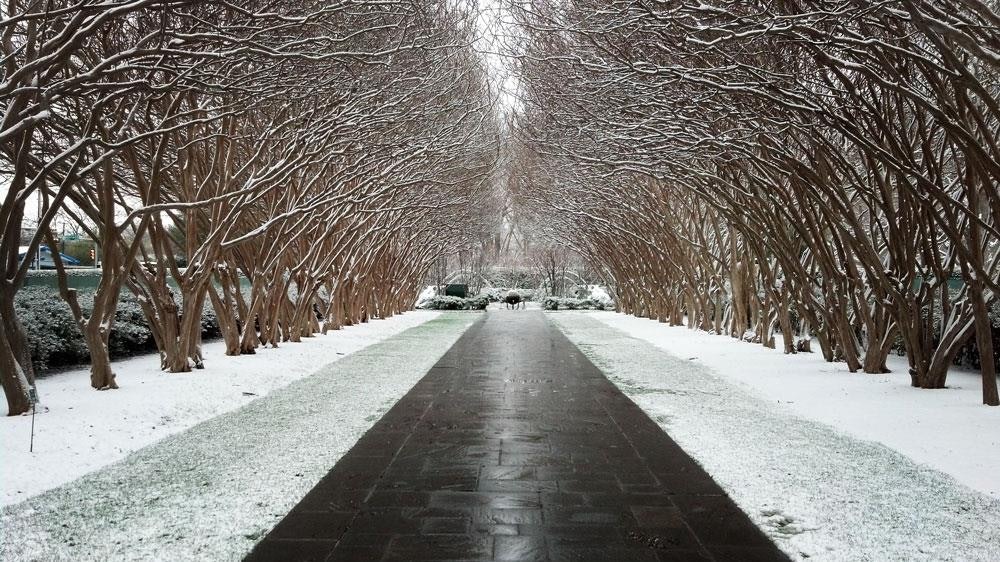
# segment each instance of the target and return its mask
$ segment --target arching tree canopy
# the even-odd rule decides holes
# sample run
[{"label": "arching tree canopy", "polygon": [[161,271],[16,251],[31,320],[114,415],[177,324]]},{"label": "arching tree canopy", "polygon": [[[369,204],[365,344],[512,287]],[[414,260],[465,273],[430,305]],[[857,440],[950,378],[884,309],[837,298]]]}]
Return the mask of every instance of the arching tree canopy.
[{"label": "arching tree canopy", "polygon": [[[479,248],[471,269],[485,270],[484,254],[513,222],[537,243],[535,262],[551,262],[550,287],[560,285],[554,259],[572,250],[612,286],[620,310],[776,347],[779,331],[787,354],[808,350],[814,338],[827,361],[844,361],[851,371],[885,372],[889,352],[905,351],[914,387],[941,388],[957,355],[972,345],[983,374],[983,402],[998,405],[995,359],[1000,266],[1000,5],[992,1],[610,1],[298,0],[204,1],[164,0],[14,0],[0,7],[3,60],[0,172],[5,189],[0,214],[0,376],[11,415],[29,410],[34,368],[13,300],[32,267],[27,255],[57,244],[56,227],[70,225],[98,245],[102,275],[91,308],[83,308],[55,252],[61,292],[87,342],[94,389],[118,387],[107,350],[121,293],[131,293],[142,307],[166,371],[202,368],[200,310],[212,306],[230,356],[409,309],[429,269],[458,250]],[[500,60],[509,61],[512,77],[497,76]]]},{"label": "arching tree canopy", "polygon": [[326,319],[323,330],[409,309],[428,264],[493,218],[500,126],[482,58],[474,52],[476,6],[439,1],[360,2],[296,1],[84,1],[6,2],[1,23],[5,72],[0,87],[5,114],[0,136],[6,190],[0,215],[4,229],[0,247],[0,369],[11,415],[26,411],[33,374],[25,339],[13,308],[13,296],[23,284],[32,260],[17,260],[27,206],[38,204],[41,214],[28,246],[53,243],[53,218],[69,221],[99,244],[102,274],[92,311],[84,312],[63,279],[61,291],[88,341],[94,388],[117,387],[106,350],[121,290],[137,295],[160,351],[164,368],[176,372],[201,366],[200,315],[206,301],[214,306],[230,354],[252,353],[257,346],[297,340],[319,330],[318,315]]},{"label": "arching tree canopy", "polygon": [[517,66],[522,103],[515,130],[516,199],[525,213],[546,216],[553,233],[607,271],[624,311],[706,329],[775,346],[773,330],[780,330],[787,353],[806,348],[814,334],[827,360],[844,360],[852,371],[884,372],[886,356],[895,345],[906,351],[914,386],[939,389],[958,350],[973,337],[979,350],[985,403],[998,404],[990,312],[1000,290],[1000,81],[1000,15],[992,2],[717,2],[535,2],[511,7],[519,28]]}]

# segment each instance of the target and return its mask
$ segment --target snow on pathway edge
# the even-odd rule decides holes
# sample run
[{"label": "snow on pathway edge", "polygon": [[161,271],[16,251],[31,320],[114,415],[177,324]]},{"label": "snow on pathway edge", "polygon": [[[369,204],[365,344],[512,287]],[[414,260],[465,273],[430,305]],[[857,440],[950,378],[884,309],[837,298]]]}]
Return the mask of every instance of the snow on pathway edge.
[{"label": "snow on pathway edge", "polygon": [[1000,560],[1000,501],[967,489],[949,476],[917,464],[890,448],[844,435],[821,423],[802,419],[786,408],[761,399],[728,382],[697,362],[677,357],[598,321],[593,313],[558,313],[547,315],[597,366],[711,474],[735,501],[792,559],[818,561],[942,560],[983,561]]},{"label": "snow on pathway edge", "polygon": [[115,362],[113,366],[121,388],[114,391],[97,392],[89,387],[89,369],[85,367],[41,378],[37,383],[41,400],[47,411],[36,416],[34,452],[29,453],[31,416],[0,417],[0,449],[3,459],[0,468],[0,507],[13,504],[68,482],[123,458],[131,452],[258,399],[350,354],[438,317],[440,312],[413,311],[384,320],[374,320],[304,339],[301,343],[283,343],[277,348],[261,348],[256,354],[226,357],[224,342],[208,342],[203,349],[207,368],[189,373],[167,373],[160,370],[158,354],[152,354]]},{"label": "snow on pathway edge", "polygon": [[943,390],[920,390],[911,388],[906,357],[891,355],[887,362],[892,372],[887,374],[850,373],[844,363],[827,363],[820,353],[783,354],[779,335],[777,350],[729,338],[623,314],[594,314],[594,318],[633,337],[644,340],[673,355],[705,365],[727,380],[741,386],[755,396],[790,409],[802,417],[827,424],[860,438],[879,442],[906,455],[915,461],[945,472],[975,490],[1000,498],[1000,409],[981,405],[981,379],[979,373],[955,368],[949,374],[948,388]]},{"label": "snow on pathway edge", "polygon": [[237,560],[242,558],[391,406],[417,382],[480,315],[468,314],[444,314],[432,320],[358,352],[243,407],[208,420],[127,456],[124,460],[4,510],[0,516],[0,558],[6,561],[47,560]]}]

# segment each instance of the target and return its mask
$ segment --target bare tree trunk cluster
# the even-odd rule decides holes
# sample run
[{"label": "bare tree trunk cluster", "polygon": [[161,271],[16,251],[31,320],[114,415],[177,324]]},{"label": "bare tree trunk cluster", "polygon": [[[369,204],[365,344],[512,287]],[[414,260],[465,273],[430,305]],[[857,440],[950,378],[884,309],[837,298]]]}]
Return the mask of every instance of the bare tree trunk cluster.
[{"label": "bare tree trunk cluster", "polygon": [[238,10],[225,1],[55,2],[11,1],[0,8],[4,72],[0,87],[4,119],[0,134],[0,157],[8,188],[0,208],[0,368],[10,416],[28,411],[33,374],[30,353],[12,303],[31,265],[17,258],[26,202],[44,202],[29,252],[56,243],[53,232],[57,215],[100,244],[102,277],[91,310],[83,310],[59,263],[60,289],[91,352],[92,387],[109,390],[126,383],[113,372],[107,349],[121,293],[128,290],[137,298],[150,327],[165,370],[178,373],[206,366],[201,342],[203,310],[213,308],[229,356],[300,340],[323,331],[396,314],[412,307],[421,279],[436,259],[468,241],[494,217],[501,128],[484,61],[474,52],[476,7],[434,0],[397,2],[242,1]]},{"label": "bare tree trunk cluster", "polygon": [[606,3],[535,3],[510,7],[524,32],[517,69],[525,96],[515,123],[516,203],[540,217],[613,279],[620,308],[626,312],[775,347],[780,333],[785,353],[810,351],[812,337],[828,361],[844,361],[851,372],[884,373],[893,348],[905,351],[914,387],[942,388],[959,350],[975,341],[981,363],[984,404],[999,405],[993,344],[1000,279],[1000,63],[1000,14],[992,4],[953,1],[847,2],[835,6],[819,1],[676,3],[669,6],[618,0]]}]

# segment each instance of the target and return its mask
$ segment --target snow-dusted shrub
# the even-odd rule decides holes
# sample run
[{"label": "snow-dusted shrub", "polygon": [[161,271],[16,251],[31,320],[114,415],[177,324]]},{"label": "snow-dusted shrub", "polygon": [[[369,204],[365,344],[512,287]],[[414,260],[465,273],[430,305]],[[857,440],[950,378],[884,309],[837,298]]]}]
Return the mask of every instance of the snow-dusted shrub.
[{"label": "snow-dusted shrub", "polygon": [[566,298],[547,296],[542,301],[542,309],[547,310],[603,310],[607,307],[602,302],[590,299],[584,299]]},{"label": "snow-dusted shrub", "polygon": [[[25,287],[16,295],[15,306],[28,340],[35,369],[41,371],[55,367],[82,364],[89,362],[89,354],[82,334],[76,325],[68,306],[53,289],[46,287]],[[130,293],[122,293],[116,310],[115,321],[109,339],[109,353],[113,359],[154,351],[155,343],[139,303]],[[203,337],[210,338],[219,336],[218,323],[210,304],[206,303],[202,319]],[[77,298],[85,315],[92,310],[94,291],[80,288]]]},{"label": "snow-dusted shrub", "polygon": [[507,294],[508,290],[502,288],[490,287],[488,288],[483,288],[479,293],[478,297],[483,297],[487,298],[491,302],[497,302],[501,301],[503,297]]},{"label": "snow-dusted shrub", "polygon": [[201,321],[202,333],[202,338],[216,338],[221,336],[222,332],[214,309],[209,302],[206,301],[206,305],[203,310]]},{"label": "snow-dusted shrub", "polygon": [[49,289],[41,287],[33,288],[19,290],[15,300],[15,309],[24,329],[30,348],[33,364],[36,370],[44,370],[50,367],[78,363],[86,359],[88,355],[86,345],[73,319],[67,304]]},{"label": "snow-dusted shrub", "polygon": [[[156,350],[152,335],[139,304],[131,294],[122,294],[119,301],[115,316],[115,324],[112,329],[109,340],[109,351],[112,358],[129,356]],[[87,293],[85,305],[81,296],[81,304],[84,308],[85,313],[89,313],[93,302],[93,293]]]},{"label": "snow-dusted shrub", "polygon": [[462,310],[465,306],[465,299],[460,297],[448,296],[435,296],[422,302],[419,307],[424,309],[439,310]]},{"label": "snow-dusted shrub", "polygon": [[465,298],[464,308],[470,310],[486,310],[491,301],[487,296],[481,295],[473,297]]},{"label": "snow-dusted shrub", "polygon": [[450,296],[436,296],[425,300],[418,304],[417,308],[436,310],[485,310],[489,304],[489,299],[481,295],[475,297],[465,298]]},{"label": "snow-dusted shrub", "polygon": [[585,300],[587,308],[593,310],[614,310],[614,302],[610,298],[606,299],[596,298],[593,297]]},{"label": "snow-dusted shrub", "polygon": [[614,309],[614,303],[612,299],[606,295],[602,297],[596,296],[592,296],[591,298],[587,299],[592,305],[596,309]]},{"label": "snow-dusted shrub", "polygon": [[606,309],[613,308],[614,304],[612,299],[604,286],[598,285],[575,285],[569,290],[578,299],[587,303],[582,306],[587,308]]}]

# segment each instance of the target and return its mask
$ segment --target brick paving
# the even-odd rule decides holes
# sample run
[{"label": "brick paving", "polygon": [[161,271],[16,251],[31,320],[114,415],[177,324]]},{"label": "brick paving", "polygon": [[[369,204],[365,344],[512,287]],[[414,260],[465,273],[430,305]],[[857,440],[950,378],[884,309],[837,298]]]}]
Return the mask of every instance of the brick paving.
[{"label": "brick paving", "polygon": [[254,549],[247,561],[448,560],[726,561],[788,560],[682,449],[619,390],[537,311],[488,312],[332,469]]}]

